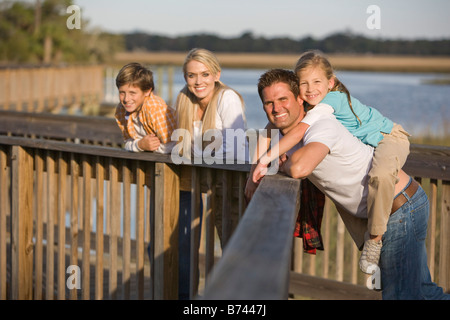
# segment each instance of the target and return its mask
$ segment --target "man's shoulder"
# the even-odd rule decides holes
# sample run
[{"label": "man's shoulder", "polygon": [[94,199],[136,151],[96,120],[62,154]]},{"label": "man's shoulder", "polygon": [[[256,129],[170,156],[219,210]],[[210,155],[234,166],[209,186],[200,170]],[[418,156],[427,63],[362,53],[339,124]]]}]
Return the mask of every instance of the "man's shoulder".
[{"label": "man's shoulder", "polygon": [[323,114],[325,115],[320,115],[316,121],[309,127],[305,133],[304,140],[305,144],[312,142],[322,142],[327,144],[331,141],[335,141],[339,140],[341,136],[342,126],[336,118],[332,115],[327,115]]},{"label": "man's shoulder", "polygon": [[311,124],[311,128],[315,128],[315,130],[329,128],[331,129],[336,128],[342,126],[340,123],[333,114],[321,114],[313,124]]}]

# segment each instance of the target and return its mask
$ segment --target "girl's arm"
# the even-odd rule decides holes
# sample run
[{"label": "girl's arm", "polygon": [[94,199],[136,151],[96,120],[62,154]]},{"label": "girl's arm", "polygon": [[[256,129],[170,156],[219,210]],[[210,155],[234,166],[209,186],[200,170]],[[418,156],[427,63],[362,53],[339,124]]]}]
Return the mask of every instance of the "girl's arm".
[{"label": "girl's arm", "polygon": [[266,155],[261,158],[260,163],[267,165],[274,160],[288,151],[296,145],[302,140],[304,135],[306,131],[309,127],[309,124],[301,122],[298,124],[279,140],[279,143],[271,148]]},{"label": "girl's arm", "polygon": [[302,140],[305,133],[309,126],[307,123],[300,122],[284,136],[279,140],[278,144],[273,147],[268,151],[266,155],[262,156],[260,160],[254,168],[252,165],[251,175],[253,182],[256,183],[266,175],[267,171],[268,164],[279,157],[284,154],[296,145]]},{"label": "girl's arm", "polygon": [[269,147],[271,139],[271,129],[274,129],[274,126],[269,122],[265,128],[266,135],[262,134],[258,134],[256,146],[252,158],[250,159],[252,164],[249,175],[249,179],[247,181],[245,189],[245,197],[248,203],[249,202],[257,188],[258,182],[252,179],[254,171],[258,164],[261,157],[265,154]]},{"label": "girl's arm", "polygon": [[330,105],[320,103],[309,110],[303,120],[298,124],[291,130],[280,140],[278,144],[271,148],[267,154],[267,155],[260,159],[260,163],[267,165],[272,161],[288,151],[292,148],[303,139],[304,134],[311,124],[315,122],[319,118],[323,115],[328,115],[333,114],[334,110]]}]

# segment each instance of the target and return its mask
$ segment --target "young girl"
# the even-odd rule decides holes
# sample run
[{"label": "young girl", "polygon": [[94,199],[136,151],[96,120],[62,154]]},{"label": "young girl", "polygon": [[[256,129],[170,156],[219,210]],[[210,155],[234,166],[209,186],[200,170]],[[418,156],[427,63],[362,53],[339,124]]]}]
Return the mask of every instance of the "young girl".
[{"label": "young girl", "polygon": [[253,172],[253,182],[258,181],[264,173],[265,169],[270,162],[289,150],[300,141],[308,128],[320,114],[332,114],[355,136],[365,143],[375,147],[371,171],[369,173],[369,183],[367,207],[368,215],[368,231],[371,238],[365,243],[360,262],[361,271],[367,272],[370,263],[377,264],[381,247],[381,237],[385,233],[388,220],[392,210],[394,187],[397,182],[397,174],[404,164],[409,153],[409,147],[408,134],[402,127],[383,116],[375,109],[364,105],[350,95],[346,87],[337,79],[329,62],[320,52],[310,51],[301,56],[295,67],[295,72],[299,78],[300,96],[305,102],[305,106],[308,110],[307,115],[299,124],[279,141],[278,147],[279,153],[269,151],[263,156]]}]

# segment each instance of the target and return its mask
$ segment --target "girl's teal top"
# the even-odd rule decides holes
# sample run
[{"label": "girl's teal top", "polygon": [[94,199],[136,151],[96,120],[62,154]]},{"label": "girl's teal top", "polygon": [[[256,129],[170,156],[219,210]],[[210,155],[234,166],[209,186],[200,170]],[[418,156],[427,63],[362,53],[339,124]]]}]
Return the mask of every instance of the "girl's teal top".
[{"label": "girl's teal top", "polygon": [[350,132],[364,143],[376,147],[383,138],[382,133],[390,133],[393,127],[393,122],[389,119],[385,117],[377,110],[361,103],[358,99],[351,97],[352,106],[355,113],[361,121],[361,124],[352,112],[348,102],[347,95],[343,92],[333,91],[328,93],[320,103],[326,104],[330,106],[334,109],[334,115]]}]

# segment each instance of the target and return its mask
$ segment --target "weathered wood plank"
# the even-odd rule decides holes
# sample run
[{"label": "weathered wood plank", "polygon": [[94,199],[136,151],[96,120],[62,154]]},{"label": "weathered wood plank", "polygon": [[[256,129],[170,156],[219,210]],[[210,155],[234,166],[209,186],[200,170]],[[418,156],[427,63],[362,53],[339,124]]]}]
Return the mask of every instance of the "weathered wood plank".
[{"label": "weathered wood plank", "polygon": [[224,251],[223,256],[212,272],[205,290],[203,299],[287,299],[290,261],[294,223],[299,207],[300,180],[294,179],[279,175],[274,176],[267,176],[263,179],[249,204],[243,217]]},{"label": "weathered wood plank", "polygon": [[450,233],[448,232],[450,229],[450,181],[443,181],[442,190],[441,218],[441,233],[440,250],[439,273],[439,284],[446,291],[450,290]]},{"label": "weathered wood plank", "polygon": [[[25,147],[37,148],[46,150],[63,151],[73,153],[98,156],[121,159],[140,160],[144,160],[152,162],[156,162],[172,164],[171,155],[151,152],[141,152],[139,153],[129,152],[119,148],[101,146],[87,145],[41,139],[33,139],[18,137],[4,136],[0,135],[0,144],[11,145],[19,145]],[[242,171],[249,172],[251,165],[249,164],[209,164],[205,161],[202,163],[190,165],[193,167],[205,167],[236,171]]]},{"label": "weathered wood plank", "polygon": [[289,291],[293,294],[295,298],[307,297],[308,298],[326,300],[381,300],[381,292],[370,290],[363,286],[318,277],[309,275],[301,274],[295,272],[291,272],[290,277],[290,287]]},{"label": "weathered wood plank", "polygon": [[33,196],[33,164],[32,157],[28,151],[21,147],[15,146],[12,149],[12,157],[11,161],[12,173],[12,182],[11,186],[12,198],[12,204],[11,219],[12,223],[11,227],[12,231],[12,298],[18,300],[31,300],[33,292],[33,214],[32,206]]},{"label": "weathered wood plank", "polygon": [[155,181],[154,185],[155,191],[155,246],[155,299],[178,299],[178,228],[179,206],[179,173],[176,166],[170,166],[166,164],[155,163]]}]

